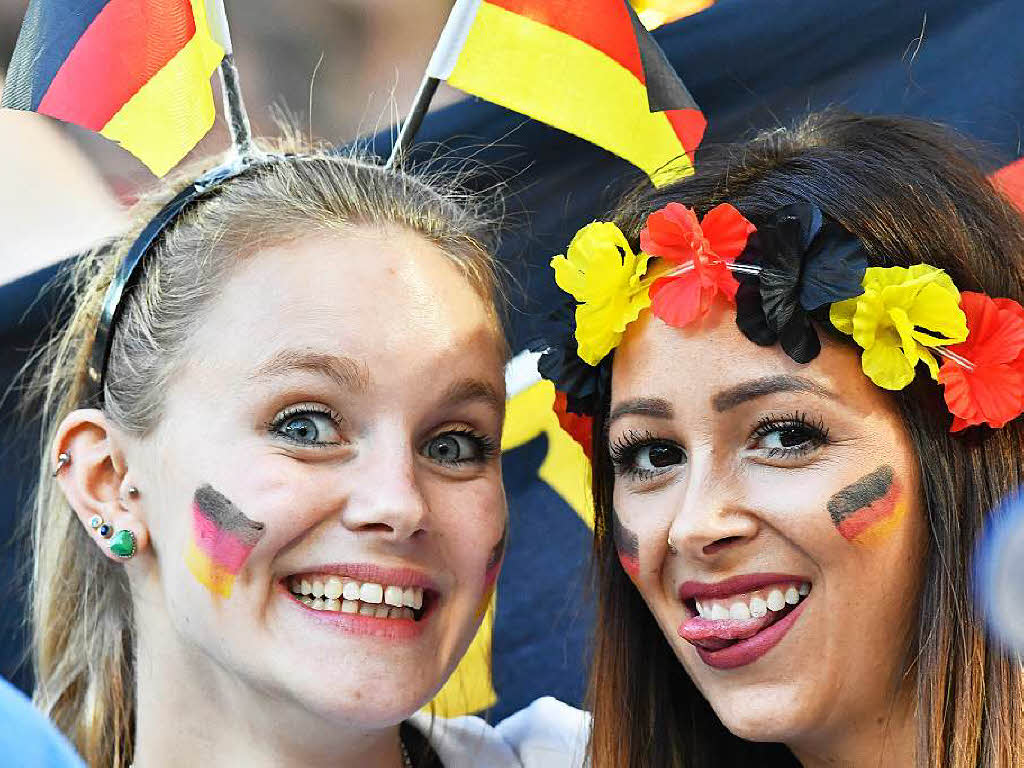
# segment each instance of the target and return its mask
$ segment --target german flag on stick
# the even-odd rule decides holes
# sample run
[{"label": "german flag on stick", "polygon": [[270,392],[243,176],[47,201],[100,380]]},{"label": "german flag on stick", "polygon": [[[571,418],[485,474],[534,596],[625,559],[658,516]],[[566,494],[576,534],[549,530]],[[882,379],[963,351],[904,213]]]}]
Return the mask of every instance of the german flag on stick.
[{"label": "german flag on stick", "polygon": [[211,23],[222,28],[218,36],[227,37],[221,0],[200,0],[31,0],[6,78],[0,106],[40,113],[88,128],[120,144],[161,177],[182,159],[211,128],[216,117],[210,78],[226,51],[211,31]]},{"label": "german flag on stick", "polygon": [[450,85],[574,134],[608,150],[639,167],[658,182],[657,171],[674,162],[675,175],[692,173],[692,152],[700,142],[707,121],[655,41],[645,29],[626,0],[458,0],[427,69],[427,76],[448,81]]}]

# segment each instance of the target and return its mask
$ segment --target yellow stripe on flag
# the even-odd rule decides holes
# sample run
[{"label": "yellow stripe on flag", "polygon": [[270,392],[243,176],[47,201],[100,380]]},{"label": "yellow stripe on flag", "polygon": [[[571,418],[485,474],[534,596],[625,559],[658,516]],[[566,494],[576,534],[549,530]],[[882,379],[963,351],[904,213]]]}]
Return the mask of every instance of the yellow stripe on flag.
[{"label": "yellow stripe on flag", "polygon": [[[630,71],[604,53],[567,34],[487,2],[482,2],[448,82],[453,86],[578,136],[610,151],[642,169],[658,182],[694,172],[677,135],[663,112],[650,113],[646,88]],[[654,174],[674,160],[676,174]]]},{"label": "yellow stripe on flag", "polygon": [[163,176],[186,155],[211,128],[216,115],[210,78],[225,53],[210,34],[204,0],[191,0],[196,30],[193,38],[116,113],[101,131],[102,135],[119,143],[146,165],[156,176]]}]

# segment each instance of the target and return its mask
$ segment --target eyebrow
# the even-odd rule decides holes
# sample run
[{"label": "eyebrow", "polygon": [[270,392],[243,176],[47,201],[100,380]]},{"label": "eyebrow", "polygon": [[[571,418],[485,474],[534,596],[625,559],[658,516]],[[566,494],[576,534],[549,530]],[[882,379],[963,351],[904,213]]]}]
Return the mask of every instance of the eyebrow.
[{"label": "eyebrow", "polygon": [[339,387],[347,390],[364,391],[369,387],[370,376],[364,364],[349,357],[331,355],[306,349],[285,349],[277,353],[259,365],[248,378],[251,380],[271,378],[298,372],[312,373],[330,378]]},{"label": "eyebrow", "polygon": [[802,392],[814,394],[829,399],[835,399],[835,395],[824,387],[810,379],[804,377],[791,375],[775,375],[744,382],[715,394],[710,401],[715,411],[721,413],[736,407],[746,402],[768,395],[785,392]]},{"label": "eyebrow", "polygon": [[488,382],[478,379],[467,378],[452,383],[442,395],[440,401],[440,407],[445,408],[467,402],[479,401],[492,408],[500,414],[504,412],[505,406],[505,398]]},{"label": "eyebrow", "polygon": [[627,415],[638,415],[662,419],[672,419],[674,412],[670,402],[661,398],[635,398],[623,402],[614,407],[610,414],[608,422],[609,427],[618,419]]}]

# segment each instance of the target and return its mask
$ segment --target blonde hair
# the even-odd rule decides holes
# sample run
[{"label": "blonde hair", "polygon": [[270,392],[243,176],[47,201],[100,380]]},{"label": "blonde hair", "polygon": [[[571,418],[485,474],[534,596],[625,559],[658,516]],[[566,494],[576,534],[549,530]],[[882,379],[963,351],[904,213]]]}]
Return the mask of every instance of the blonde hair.
[{"label": "blonde hair", "polygon": [[[236,263],[262,248],[283,244],[315,232],[346,231],[356,227],[399,227],[421,235],[447,255],[494,310],[498,329],[496,264],[491,254],[493,226],[481,213],[481,204],[438,178],[384,168],[357,155],[339,156],[308,150],[302,154],[284,154],[249,169],[186,209],[149,250],[138,282],[126,298],[111,346],[104,390],[104,411],[108,418],[131,435],[145,435],[160,421],[165,385],[202,317],[202,311]],[[151,217],[197,175],[187,174],[136,207],[132,228],[110,247],[97,250],[71,265],[66,286],[74,305],[69,321],[37,355],[32,380],[37,399],[32,406],[42,418],[42,451],[32,527],[31,619],[36,703],[70,739],[91,766],[128,766],[132,760],[135,710],[133,612],[125,570],[101,553],[67,505],[52,475],[54,433],[63,419],[81,405],[88,390],[87,370],[102,300],[118,264]],[[296,151],[295,143],[277,149]]]}]

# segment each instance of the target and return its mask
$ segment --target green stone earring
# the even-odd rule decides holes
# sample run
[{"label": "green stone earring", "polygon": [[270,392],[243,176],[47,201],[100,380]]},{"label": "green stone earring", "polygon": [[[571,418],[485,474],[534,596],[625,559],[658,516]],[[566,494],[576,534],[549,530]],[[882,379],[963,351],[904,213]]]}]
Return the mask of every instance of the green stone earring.
[{"label": "green stone earring", "polygon": [[126,560],[132,558],[136,552],[136,539],[131,530],[123,529],[116,532],[110,540],[109,548],[112,553],[122,559]]}]

